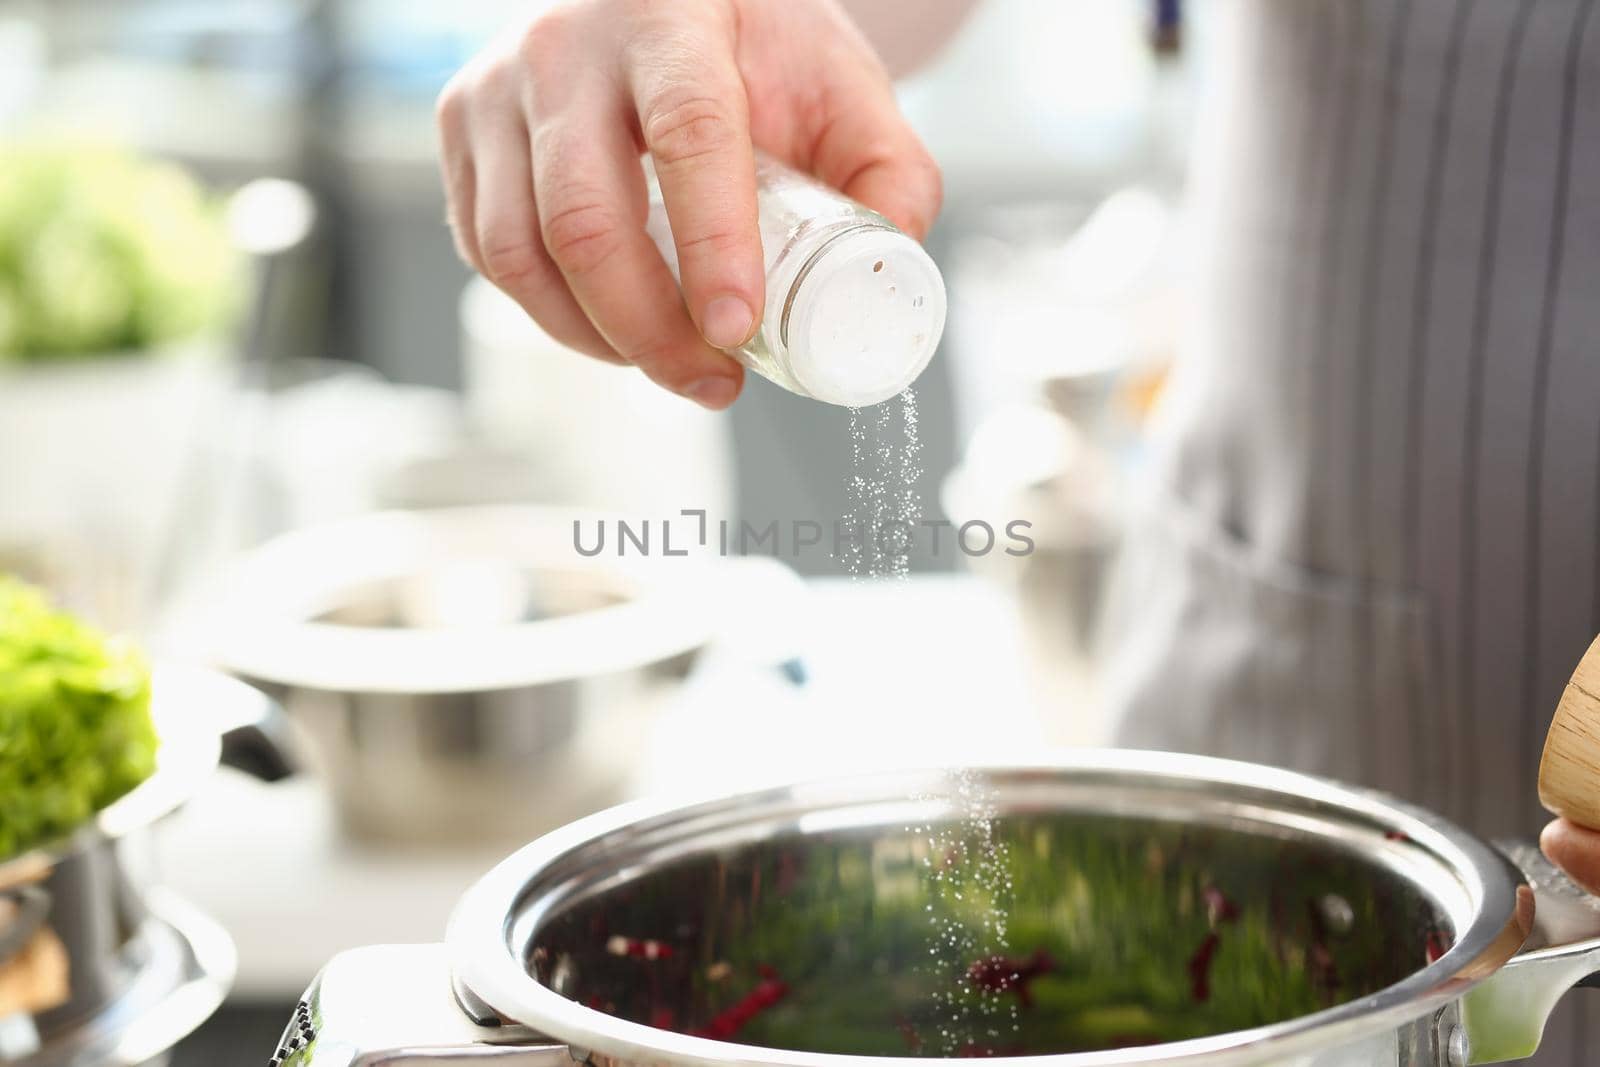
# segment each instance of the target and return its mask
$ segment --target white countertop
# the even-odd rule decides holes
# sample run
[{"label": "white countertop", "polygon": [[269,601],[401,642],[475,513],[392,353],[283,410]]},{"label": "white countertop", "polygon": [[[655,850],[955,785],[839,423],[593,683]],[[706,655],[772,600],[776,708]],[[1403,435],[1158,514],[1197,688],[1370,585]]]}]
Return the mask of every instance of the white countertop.
[{"label": "white countertop", "polygon": [[[967,576],[929,576],[898,582],[812,581],[793,631],[808,672],[807,685],[796,688],[774,670],[753,668],[736,644],[708,653],[681,692],[655,713],[626,790],[632,796],[716,791],[810,775],[897,764],[939,764],[1038,753],[1047,735],[1030,694],[1017,611],[1004,591]],[[159,835],[162,869],[173,886],[223,923],[236,939],[241,957],[236,996],[277,999],[298,995],[329,955],[366,943],[436,941],[458,895],[507,851],[504,845],[465,846],[449,851],[379,847],[343,838],[323,788],[312,778],[267,785],[222,771]],[[1049,737],[1093,740],[1097,721],[1087,694],[1079,707],[1058,710]]]}]

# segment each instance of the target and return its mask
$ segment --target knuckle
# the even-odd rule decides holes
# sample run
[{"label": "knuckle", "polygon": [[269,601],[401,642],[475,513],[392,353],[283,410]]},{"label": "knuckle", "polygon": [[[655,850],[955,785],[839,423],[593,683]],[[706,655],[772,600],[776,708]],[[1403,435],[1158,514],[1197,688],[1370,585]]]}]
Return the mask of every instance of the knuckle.
[{"label": "knuckle", "polygon": [[621,234],[617,216],[614,211],[592,198],[580,198],[564,201],[557,196],[555,206],[543,224],[544,244],[554,262],[566,273],[587,274],[600,267],[621,248]]},{"label": "knuckle", "polygon": [[519,59],[535,70],[548,66],[557,55],[571,47],[574,33],[574,13],[569,7],[559,6],[545,12],[530,22],[522,32],[516,46],[516,53]]},{"label": "knuckle", "polygon": [[440,129],[458,128],[466,125],[474,108],[493,103],[514,91],[517,79],[516,71],[500,56],[482,55],[455,73],[435,100],[435,117]]},{"label": "knuckle", "polygon": [[536,246],[525,240],[511,240],[480,235],[478,243],[483,272],[490,280],[503,287],[518,288],[536,280],[540,275],[541,257]]},{"label": "knuckle", "polygon": [[481,64],[475,73],[472,85],[472,96],[482,101],[493,102],[514,98],[521,80],[521,75],[515,64],[497,55],[492,61]]},{"label": "knuckle", "polygon": [[653,102],[648,111],[642,129],[646,147],[659,163],[667,165],[679,164],[726,150],[738,142],[737,119],[731,106],[724,100],[706,95],[668,95]]},{"label": "knuckle", "polygon": [[450,129],[458,125],[463,117],[466,105],[465,97],[466,93],[463,72],[459,72],[447,82],[436,99],[434,109],[436,125],[441,129]]},{"label": "knuckle", "polygon": [[742,252],[746,246],[742,235],[730,229],[716,229],[711,231],[692,235],[687,235],[677,243],[680,254],[693,253],[721,258]]},{"label": "knuckle", "polygon": [[677,347],[667,340],[654,339],[628,348],[620,353],[622,359],[627,363],[641,368],[655,381],[671,388],[676,377],[669,372],[677,354]]}]

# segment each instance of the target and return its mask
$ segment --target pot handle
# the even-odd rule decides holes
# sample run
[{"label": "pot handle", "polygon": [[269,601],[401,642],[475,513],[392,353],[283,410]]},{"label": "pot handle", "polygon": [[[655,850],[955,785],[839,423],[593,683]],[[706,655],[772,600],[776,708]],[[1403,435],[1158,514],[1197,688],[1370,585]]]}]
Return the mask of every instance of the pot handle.
[{"label": "pot handle", "polygon": [[[1578,887],[1529,843],[1499,846],[1522,870],[1535,895],[1534,929],[1523,950],[1490,979],[1467,994],[1461,1008],[1469,1046],[1468,1063],[1492,1063],[1529,1057],[1538,1049],[1548,1017],[1562,996],[1575,986],[1600,985],[1600,900]],[[1551,812],[1586,827],[1600,827],[1600,638],[1595,639],[1578,665],[1562,695],[1548,734],[1538,777],[1540,801]]]},{"label": "pot handle", "polygon": [[210,667],[159,661],[153,673],[153,685],[161,700],[189,710],[202,728],[219,740],[219,762],[271,783],[296,773],[302,764],[297,754],[288,718],[278,703],[257,687]]},{"label": "pot handle", "polygon": [[1567,991],[1580,986],[1600,986],[1600,899],[1586,893],[1544,857],[1532,842],[1498,843],[1498,847],[1521,869],[1535,895],[1533,930],[1520,952],[1491,977],[1468,992],[1461,1003],[1461,1022],[1466,1039],[1466,1064],[1488,1064],[1528,1058],[1538,1050],[1550,1014]]},{"label": "pot handle", "polygon": [[295,753],[295,745],[287,715],[278,703],[257,691],[259,716],[226,728],[221,735],[220,763],[268,783],[276,782],[295,775],[300,769],[300,761]]},{"label": "pot handle", "polygon": [[288,717],[280,704],[258,688],[226,675],[217,674],[206,683],[215,687],[222,764],[266,782],[275,782],[296,774],[301,766]]},{"label": "pot handle", "polygon": [[368,946],[339,953],[326,965],[302,998],[270,1063],[272,1067],[414,1067],[493,1061],[494,1067],[574,1067],[588,1056],[517,1025],[483,1025],[470,1018],[453,993],[445,947],[441,944]]}]

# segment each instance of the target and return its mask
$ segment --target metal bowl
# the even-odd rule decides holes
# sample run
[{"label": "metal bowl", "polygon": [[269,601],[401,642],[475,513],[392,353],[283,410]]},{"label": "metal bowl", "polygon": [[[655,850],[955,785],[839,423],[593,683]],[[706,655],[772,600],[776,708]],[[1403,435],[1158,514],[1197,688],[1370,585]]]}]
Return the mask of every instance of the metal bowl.
[{"label": "metal bowl", "polygon": [[[596,518],[567,509],[511,506],[383,513],[289,534],[252,553],[230,585],[215,636],[222,665],[276,695],[312,739],[312,754],[332,789],[342,824],[357,837],[406,842],[519,841],[616,801],[629,765],[626,724],[678,679],[714,630],[707,563],[691,558],[584,556],[574,546],[574,523]],[[607,747],[595,743],[603,730],[614,738]]]}]

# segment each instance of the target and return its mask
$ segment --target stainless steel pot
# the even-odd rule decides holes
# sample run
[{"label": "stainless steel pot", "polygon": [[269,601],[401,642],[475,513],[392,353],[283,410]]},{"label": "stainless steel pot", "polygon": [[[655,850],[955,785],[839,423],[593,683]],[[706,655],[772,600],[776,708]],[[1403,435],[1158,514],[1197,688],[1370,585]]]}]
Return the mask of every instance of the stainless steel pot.
[{"label": "stainless steel pot", "polygon": [[809,783],[678,807],[626,805],[553,832],[511,856],[463,896],[442,945],[370,947],[336,955],[309,989],[274,1063],[334,1067],[492,1060],[509,1065],[744,1064],[844,1067],[977,1052],[1065,1067],[1133,1064],[1330,1066],[1486,1063],[1531,1055],[1554,1001],[1600,968],[1600,911],[1540,860],[1526,874],[1503,852],[1430,813],[1374,793],[1263,766],[1159,753],[1084,750],[1046,764],[958,772],[896,773]]},{"label": "stainless steel pot", "polygon": [[17,1067],[125,1067],[155,1061],[214,1012],[231,984],[236,963],[232,943],[220,926],[157,884],[147,835],[152,825],[181,805],[222,762],[269,780],[290,771],[277,710],[259,693],[221,674],[164,666],[154,673],[151,710],[161,739],[155,773],[66,840],[0,863],[0,887],[28,905],[14,912],[14,927],[0,934],[15,952],[40,931],[47,931],[55,959],[49,969],[64,971],[63,992],[45,1009],[0,1020],[0,1062]]},{"label": "stainless steel pot", "polygon": [[[606,518],[567,509],[503,506],[375,514],[286,535],[252,553],[228,588],[212,634],[219,664],[274,694],[304,729],[346,829],[360,837],[404,842],[525,841],[531,836],[620,800],[634,721],[677,682],[718,625],[716,590],[727,585],[721,561],[663,556],[659,529],[653,554],[581,554],[575,546],[575,523],[583,523],[586,545]],[[611,738],[607,747],[589,743],[603,730]]]}]

